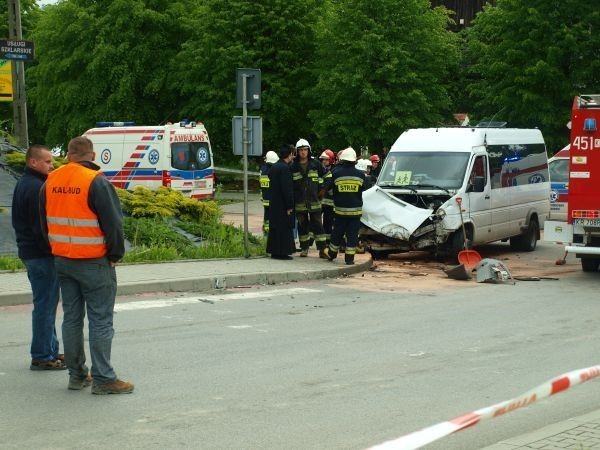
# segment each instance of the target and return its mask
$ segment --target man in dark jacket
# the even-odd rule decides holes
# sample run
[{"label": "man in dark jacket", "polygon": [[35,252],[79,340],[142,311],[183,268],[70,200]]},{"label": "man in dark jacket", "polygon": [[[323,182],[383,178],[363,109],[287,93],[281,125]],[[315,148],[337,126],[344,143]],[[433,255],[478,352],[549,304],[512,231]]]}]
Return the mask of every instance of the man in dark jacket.
[{"label": "man in dark jacket", "polygon": [[294,259],[290,255],[295,252],[295,244],[293,235],[294,223],[294,216],[293,212],[294,204],[294,197],[292,176],[289,164],[290,164],[293,158],[291,145],[284,145],[280,148],[279,155],[279,161],[272,165],[268,173],[269,183],[269,233],[267,239],[267,251],[273,259],[289,260]]},{"label": "man in dark jacket", "polygon": [[301,250],[300,257],[307,257],[313,238],[316,243],[320,258],[328,258],[325,251],[326,245],[326,236],[323,227],[322,220],[321,203],[319,197],[319,191],[323,184],[324,169],[322,165],[310,156],[310,145],[305,139],[301,139],[296,143],[297,155],[292,165],[292,172],[294,184],[294,195],[296,215],[298,223],[299,238]]},{"label": "man in dark jacket", "polygon": [[40,190],[49,173],[53,170],[53,160],[51,151],[43,145],[33,145],[27,150],[24,174],[17,183],[14,192],[12,204],[12,225],[15,231],[19,257],[25,264],[33,295],[31,361],[30,370],[57,370],[66,369],[59,351],[59,344],[55,327],[56,314],[59,297],[59,284],[52,254],[49,246],[43,236],[39,212],[39,196]]},{"label": "man in dark jacket", "polygon": [[355,150],[351,148],[344,149],[340,157],[340,164],[332,170],[332,175],[325,184],[324,189],[333,187],[334,209],[334,223],[331,240],[329,247],[329,260],[336,259],[344,235],[346,239],[345,260],[346,264],[354,264],[354,259],[358,243],[358,236],[362,211],[362,193],[364,189],[365,177],[364,173],[355,168],[357,158]]}]

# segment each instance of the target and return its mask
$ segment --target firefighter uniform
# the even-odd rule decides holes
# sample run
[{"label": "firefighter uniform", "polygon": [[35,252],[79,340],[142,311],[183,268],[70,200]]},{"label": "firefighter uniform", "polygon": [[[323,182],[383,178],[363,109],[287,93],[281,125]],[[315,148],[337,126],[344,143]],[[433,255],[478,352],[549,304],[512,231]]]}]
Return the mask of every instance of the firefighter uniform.
[{"label": "firefighter uniform", "polygon": [[362,212],[362,193],[364,189],[365,177],[364,173],[355,168],[356,156],[355,151],[351,148],[344,150],[340,164],[332,170],[331,177],[325,185],[325,189],[331,186],[333,190],[334,212],[334,222],[329,251],[329,259],[332,260],[336,258],[344,237],[346,238],[345,260],[346,264],[354,264],[354,259],[358,243],[358,237]]},{"label": "firefighter uniform", "polygon": [[263,224],[262,228],[264,236],[267,236],[269,231],[269,212],[270,198],[269,189],[270,183],[268,175],[271,164],[263,164],[260,169],[260,179],[259,177],[261,192],[261,199],[264,211],[263,218]]},{"label": "firefighter uniform", "polygon": [[[321,203],[322,203],[322,220],[324,232],[326,240],[326,243],[328,246],[331,239],[331,235],[333,226],[334,216],[333,189],[328,189],[325,193]],[[329,168],[325,168],[325,173],[323,177],[324,183],[325,184],[328,182],[332,175],[331,172],[332,166],[327,167]]]},{"label": "firefighter uniform", "polygon": [[326,247],[326,237],[323,229],[321,203],[319,199],[319,191],[323,184],[324,169],[320,162],[309,156],[309,158],[304,168],[296,158],[292,165],[292,172],[294,188],[294,196],[296,216],[298,223],[298,228],[301,251],[301,256],[306,256],[313,239],[321,255]]}]

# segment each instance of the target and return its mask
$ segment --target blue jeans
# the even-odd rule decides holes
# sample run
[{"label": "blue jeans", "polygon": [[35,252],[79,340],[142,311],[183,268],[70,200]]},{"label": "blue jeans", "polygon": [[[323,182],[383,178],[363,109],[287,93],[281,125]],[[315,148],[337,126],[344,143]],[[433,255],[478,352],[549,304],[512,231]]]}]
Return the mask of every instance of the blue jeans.
[{"label": "blue jeans", "polygon": [[117,377],[110,362],[112,341],[114,335],[113,322],[113,314],[117,285],[115,268],[111,266],[107,258],[89,259],[72,259],[56,257],[55,262],[61,287],[64,315],[62,330],[65,360],[70,375],[82,378],[86,376],[88,371],[84,346],[84,319],[87,311],[89,326],[89,345],[92,363],[91,373],[95,384],[106,384],[115,381]]},{"label": "blue jeans", "polygon": [[32,359],[44,361],[51,361],[57,359],[59,352],[59,344],[55,326],[57,307],[59,299],[59,285],[53,257],[46,257],[23,260],[27,270],[27,274],[31,285],[33,297],[32,326],[32,341],[30,351]]}]

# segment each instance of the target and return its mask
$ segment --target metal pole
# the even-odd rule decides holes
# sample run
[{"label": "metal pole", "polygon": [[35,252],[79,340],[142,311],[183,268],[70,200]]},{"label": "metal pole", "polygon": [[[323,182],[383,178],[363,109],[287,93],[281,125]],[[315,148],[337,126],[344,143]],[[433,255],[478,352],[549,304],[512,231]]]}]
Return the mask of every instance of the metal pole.
[{"label": "metal pole", "polygon": [[243,105],[242,128],[243,152],[243,180],[244,202],[244,253],[246,258],[249,258],[248,225],[248,148],[249,141],[248,136],[247,93],[247,76],[245,73],[242,77],[242,101]]},{"label": "metal pole", "polygon": [[[19,145],[25,148],[29,147],[27,111],[25,88],[24,61],[19,60],[14,60],[12,63],[13,89],[14,94],[13,107],[13,117],[15,134],[18,140]],[[20,10],[20,0],[8,0],[9,38],[13,39],[22,40],[22,30]]]}]

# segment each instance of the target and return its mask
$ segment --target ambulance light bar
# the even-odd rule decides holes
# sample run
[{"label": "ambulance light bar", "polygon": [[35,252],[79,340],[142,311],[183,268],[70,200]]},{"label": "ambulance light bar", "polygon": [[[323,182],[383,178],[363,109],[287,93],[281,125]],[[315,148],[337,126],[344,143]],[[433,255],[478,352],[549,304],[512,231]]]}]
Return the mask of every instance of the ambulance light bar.
[{"label": "ambulance light bar", "polygon": [[98,127],[116,127],[121,126],[119,127],[126,126],[135,126],[135,122],[129,121],[127,122],[97,122],[96,125]]}]

